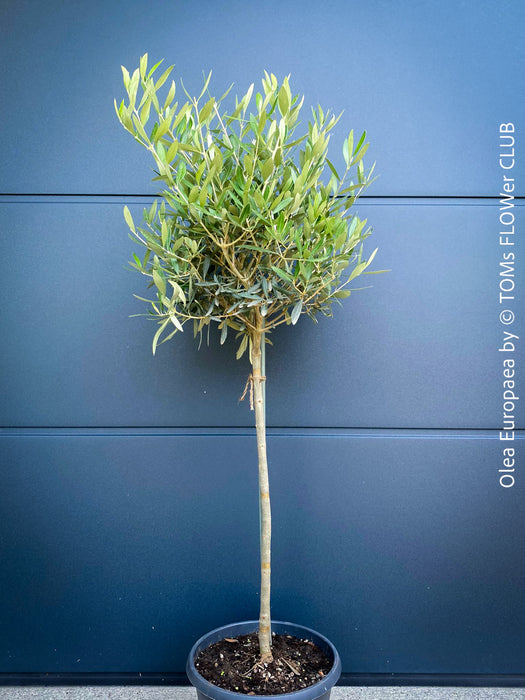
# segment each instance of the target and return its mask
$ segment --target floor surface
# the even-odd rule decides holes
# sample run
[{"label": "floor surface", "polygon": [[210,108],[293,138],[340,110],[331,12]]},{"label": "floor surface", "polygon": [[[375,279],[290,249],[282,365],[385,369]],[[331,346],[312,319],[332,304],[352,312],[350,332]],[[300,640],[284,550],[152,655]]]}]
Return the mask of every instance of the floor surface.
[{"label": "floor surface", "polygon": [[[129,686],[125,687],[107,686],[90,687],[0,687],[0,700],[196,700],[196,691],[190,687],[145,687]],[[330,700],[525,700],[525,688],[489,688],[419,687],[347,687],[341,686],[333,689]]]}]

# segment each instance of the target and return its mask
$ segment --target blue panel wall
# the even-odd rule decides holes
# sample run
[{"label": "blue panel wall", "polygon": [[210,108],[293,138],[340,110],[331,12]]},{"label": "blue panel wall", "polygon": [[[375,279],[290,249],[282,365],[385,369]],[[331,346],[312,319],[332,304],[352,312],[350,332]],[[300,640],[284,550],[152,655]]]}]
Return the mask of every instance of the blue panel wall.
[{"label": "blue panel wall", "polygon": [[[3,107],[0,176],[3,191],[22,193],[141,193],[151,191],[148,159],[114,119],[113,98],[123,94],[119,64],[132,67],[144,51],[173,63],[190,91],[200,89],[203,71],[214,70],[213,84],[219,96],[233,81],[243,93],[251,82],[259,82],[265,68],[281,76],[291,73],[296,90],[306,95],[306,104],[322,103],[346,114],[332,140],[347,134],[349,124],[357,131],[367,128],[381,177],[375,193],[394,195],[493,195],[498,185],[494,164],[499,148],[494,134],[500,122],[516,120],[523,106],[519,78],[525,50],[522,39],[525,8],[519,0],[464,2],[401,2],[395,11],[390,0],[355,1],[269,0],[263,4],[232,0],[225,4],[209,0],[153,0],[145,6],[135,1],[77,0],[37,3],[3,0],[0,19],[5,34],[0,51],[4,72],[4,92],[11,97]],[[525,167],[521,159],[515,168],[522,189]]]},{"label": "blue panel wall", "polygon": [[[356,292],[348,304],[335,310],[335,319],[322,319],[317,326],[303,317],[296,327],[279,331],[268,351],[268,422],[270,426],[442,428],[499,428],[501,370],[497,359],[504,328],[499,319],[500,250],[498,244],[499,201],[442,202],[422,205],[396,202],[359,204],[359,212],[373,224],[382,262],[391,267],[391,273],[364,278],[373,288]],[[150,343],[156,325],[129,315],[146,312],[143,304],[132,297],[134,292],[148,296],[139,276],[124,265],[134,249],[122,227],[122,202],[93,198],[41,202],[21,197],[0,203],[0,253],[4,259],[21,260],[30,246],[31,254],[24,262],[22,276],[18,264],[7,268],[2,279],[10,301],[0,321],[4,345],[4,397],[0,412],[3,426],[248,426],[254,421],[245,404],[239,403],[248,371],[248,361],[236,362],[234,341],[221,347],[215,335],[197,351],[191,332],[160,348],[153,358]],[[523,308],[525,288],[521,265],[514,266],[515,306]],[[23,322],[23,310],[30,310],[30,321]],[[131,206],[140,218],[141,204]]]},{"label": "blue panel wall", "polygon": [[[7,0],[0,8],[4,94],[0,140],[1,377],[0,426],[0,673],[182,672],[191,642],[213,626],[258,615],[258,545],[256,455],[250,408],[240,401],[249,365],[235,360],[234,344],[213,337],[198,351],[189,333],[151,354],[152,324],[130,316],[145,310],[132,294],[142,294],[141,278],[125,266],[134,249],[121,216],[124,203],[137,215],[152,199],[151,163],[115,120],[112,98],[122,96],[120,63],[134,68],[142,52],[174,64],[189,90],[198,89],[202,72],[213,68],[217,94],[234,81],[241,92],[266,69],[288,75],[307,101],[345,111],[333,147],[350,128],[367,130],[380,178],[357,207],[373,226],[378,268],[390,268],[316,326],[307,319],[274,334],[267,358],[269,447],[274,520],[273,615],[316,627],[339,646],[345,673],[522,674],[525,609],[520,589],[523,578],[523,399],[512,401],[516,440],[503,443],[503,359],[516,360],[516,395],[523,394],[525,284],[522,259],[524,161],[522,136],[525,5],[518,1],[464,3],[354,1],[250,3],[176,0],[33,3]],[[500,246],[500,194],[505,171],[500,166],[499,124],[516,124],[514,246]],[[512,299],[503,305],[499,299],[503,252],[515,252]],[[514,487],[501,487],[504,446],[516,449]],[[506,333],[513,333],[513,352],[503,352]],[[508,326],[499,314],[507,308],[516,314]]]},{"label": "blue panel wall", "polygon": [[[23,433],[3,437],[2,567],[4,668],[14,671],[165,671],[179,668],[198,632],[227,621],[253,615],[257,591],[256,475],[252,467],[256,451],[251,434],[183,434],[56,433]],[[525,621],[521,591],[522,563],[517,554],[522,544],[523,500],[518,489],[508,493],[493,486],[500,445],[492,434],[374,434],[273,431],[268,442],[274,492],[274,616],[298,619],[330,634],[341,651],[347,672],[520,673],[522,669],[522,632]]]}]

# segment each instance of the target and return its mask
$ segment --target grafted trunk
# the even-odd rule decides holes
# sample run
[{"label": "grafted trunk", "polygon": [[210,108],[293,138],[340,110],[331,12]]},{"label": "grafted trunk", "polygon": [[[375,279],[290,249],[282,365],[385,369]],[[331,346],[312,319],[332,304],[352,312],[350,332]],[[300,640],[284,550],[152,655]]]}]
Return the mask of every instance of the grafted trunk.
[{"label": "grafted trunk", "polygon": [[261,521],[260,555],[261,573],[260,600],[259,633],[259,642],[262,661],[268,662],[272,660],[271,645],[271,626],[270,603],[271,577],[271,515],[268,472],[266,442],[266,433],[263,383],[266,379],[261,372],[261,347],[264,340],[263,319],[257,310],[256,323],[256,329],[252,336],[252,368],[255,418],[257,442],[259,473],[259,490]]}]

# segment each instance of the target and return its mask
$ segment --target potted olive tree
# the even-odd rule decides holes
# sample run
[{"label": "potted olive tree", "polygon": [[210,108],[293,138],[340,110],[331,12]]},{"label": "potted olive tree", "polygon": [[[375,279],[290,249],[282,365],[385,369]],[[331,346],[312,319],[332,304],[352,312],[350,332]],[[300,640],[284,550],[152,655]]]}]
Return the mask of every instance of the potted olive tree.
[{"label": "potted olive tree", "polygon": [[[376,251],[364,259],[361,246],[371,229],[350,209],[361,191],[370,183],[372,170],[365,175],[363,159],[368,147],[365,133],[354,143],[353,131],[343,142],[344,172],[339,173],[326,155],[331,131],[339,118],[317,106],[300,136],[296,132],[303,100],[292,93],[288,77],[280,81],[265,71],[261,91],[253,96],[254,85],[227,110],[223,104],[228,92],[217,100],[209,91],[210,73],[199,96],[191,97],[183,87],[184,99],[176,101],[176,83],[166,84],[173,66],[159,74],[160,62],[148,70],[146,54],[133,74],[122,68],[127,99],[115,106],[120,123],[152,155],[162,190],[138,227],[126,206],[123,214],[133,236],[146,249],[143,258],[134,254],[133,267],[149,278],[154,298],[147,300],[150,314],[158,326],[153,338],[153,351],[191,323],[195,336],[216,323],[222,344],[230,331],[238,340],[237,359],[247,353],[251,367],[245,393],[249,393],[255,417],[259,474],[261,587],[259,621],[221,629],[198,641],[190,655],[187,672],[199,691],[212,698],[230,690],[255,694],[251,687],[271,693],[289,689],[269,683],[269,677],[278,674],[277,666],[296,683],[292,691],[314,681],[309,699],[327,693],[341,672],[337,652],[323,636],[289,624],[270,621],[270,557],[271,521],[265,422],[265,349],[269,333],[282,324],[296,324],[302,314],[331,316],[332,305],[351,294],[350,284],[369,267]],[[195,656],[212,642],[224,641],[237,653],[241,646],[235,636],[257,631],[256,641],[241,645],[257,647],[257,660],[224,692],[201,678]],[[329,665],[307,682],[299,664],[286,657],[275,659],[275,632],[312,640],[329,656]],[[247,682],[258,675],[260,684],[252,686]]]}]

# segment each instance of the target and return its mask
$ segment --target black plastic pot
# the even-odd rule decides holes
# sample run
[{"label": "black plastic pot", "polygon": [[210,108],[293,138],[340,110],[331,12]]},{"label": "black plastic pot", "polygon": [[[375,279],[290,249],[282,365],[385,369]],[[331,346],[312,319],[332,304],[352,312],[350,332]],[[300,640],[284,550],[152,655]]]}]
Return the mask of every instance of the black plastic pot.
[{"label": "black plastic pot", "polygon": [[[278,634],[288,634],[297,638],[310,640],[320,648],[333,663],[331,670],[321,681],[309,687],[290,693],[285,693],[277,695],[250,696],[250,700],[257,698],[267,699],[274,698],[297,700],[329,700],[331,689],[337,682],[341,674],[341,662],[337,651],[331,642],[322,635],[308,628],[287,622],[272,621],[272,631]],[[229,625],[213,630],[202,637],[195,643],[190,652],[186,667],[186,671],[191,684],[196,688],[198,700],[239,700],[245,694],[225,690],[214,685],[203,678],[195,668],[194,659],[201,651],[210,645],[227,637],[235,637],[256,631],[258,627],[258,621],[249,621]]]}]

